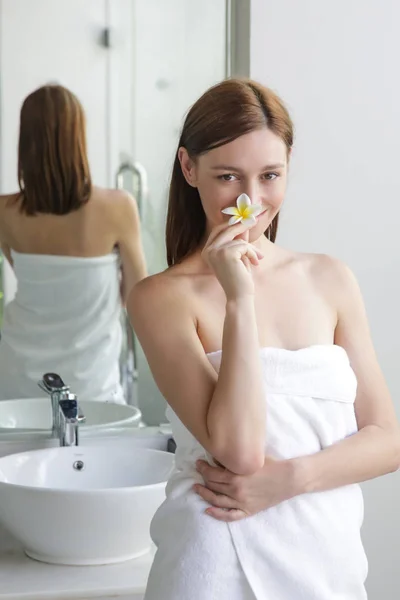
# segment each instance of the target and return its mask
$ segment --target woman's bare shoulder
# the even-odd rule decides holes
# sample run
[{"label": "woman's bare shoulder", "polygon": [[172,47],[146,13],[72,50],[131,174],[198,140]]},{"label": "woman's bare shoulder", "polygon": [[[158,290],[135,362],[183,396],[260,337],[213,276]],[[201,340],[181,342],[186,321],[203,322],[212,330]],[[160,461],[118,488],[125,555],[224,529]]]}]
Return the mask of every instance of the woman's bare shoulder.
[{"label": "woman's bare shoulder", "polygon": [[122,203],[126,202],[130,202],[135,199],[132,194],[128,191],[124,189],[106,188],[98,186],[93,186],[92,189],[91,198],[94,200],[113,203],[118,202]]},{"label": "woman's bare shoulder", "polygon": [[181,307],[186,304],[190,304],[193,292],[193,283],[191,275],[188,273],[184,265],[176,265],[154,275],[149,276],[136,284],[133,289],[129,301],[134,304],[141,303],[146,304],[150,302],[163,304],[172,303]]},{"label": "woman's bare shoulder", "polygon": [[10,228],[10,224],[15,222],[15,218],[18,217],[19,209],[19,192],[14,194],[8,194],[0,195],[0,234],[4,245],[8,237],[8,233]]},{"label": "woman's bare shoulder", "polygon": [[291,267],[300,270],[316,279],[323,278],[328,275],[330,277],[344,277],[349,271],[349,267],[339,259],[330,255],[322,253],[314,253],[300,252],[279,248],[280,256],[280,261],[282,265]]},{"label": "woman's bare shoulder", "polygon": [[111,210],[115,207],[120,207],[121,205],[128,204],[133,202],[136,203],[134,197],[127,190],[121,189],[109,188],[105,188],[98,186],[93,186],[92,189],[89,204],[96,205],[104,205],[108,206]]},{"label": "woman's bare shoulder", "polygon": [[349,266],[344,262],[336,257],[326,254],[310,254],[308,257],[310,272],[317,281],[328,281],[334,284],[339,284],[344,283],[354,276]]},{"label": "woman's bare shoulder", "polygon": [[351,291],[356,283],[356,279],[354,274],[350,267],[344,262],[336,257],[327,254],[319,253],[293,253],[293,260],[309,279],[310,283],[330,297],[334,298]]},{"label": "woman's bare shoulder", "polygon": [[146,278],[136,284],[130,294],[127,305],[128,310],[135,318],[139,315],[160,315],[160,322],[165,318],[188,322],[197,323],[198,290],[198,278],[201,273],[200,269],[201,263],[197,256],[193,256],[173,266],[169,267],[161,272]]},{"label": "woman's bare shoulder", "polygon": [[20,193],[14,193],[10,194],[1,194],[0,197],[0,210],[5,210],[11,208],[15,208],[15,207],[18,203],[18,201],[20,197]]},{"label": "woman's bare shoulder", "polygon": [[329,304],[336,306],[338,301],[343,298],[344,295],[353,293],[357,283],[355,276],[349,266],[341,260],[331,255],[320,253],[314,253],[298,252],[279,249],[280,255],[280,259],[278,262],[286,278],[291,278],[294,276],[301,281],[303,285],[307,286],[310,290],[326,298]]},{"label": "woman's bare shoulder", "polygon": [[159,344],[161,339],[178,340],[184,345],[184,341],[197,335],[197,322],[192,280],[180,269],[173,267],[155,275],[150,276],[137,283],[130,292],[127,302],[127,310],[131,323],[143,346],[149,348],[156,342],[155,335]]},{"label": "woman's bare shoulder", "polygon": [[94,186],[92,192],[90,200],[88,204],[88,209],[98,213],[109,223],[113,223],[128,228],[132,225],[138,226],[139,222],[139,215],[137,203],[134,197],[127,190],[119,189],[111,189]]}]

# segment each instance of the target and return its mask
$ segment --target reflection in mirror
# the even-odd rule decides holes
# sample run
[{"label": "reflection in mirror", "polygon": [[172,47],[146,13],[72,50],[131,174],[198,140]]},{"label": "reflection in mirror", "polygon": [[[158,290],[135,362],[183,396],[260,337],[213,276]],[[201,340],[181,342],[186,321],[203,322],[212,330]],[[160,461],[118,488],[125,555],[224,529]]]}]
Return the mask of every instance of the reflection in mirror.
[{"label": "reflection in mirror", "polygon": [[[20,399],[21,405],[8,413],[4,402],[0,428],[40,429],[49,426],[50,404],[43,414],[43,394],[36,382],[48,371],[59,373],[84,405],[92,401],[113,404],[127,404],[141,409],[141,424],[156,425],[165,421],[165,402],[155,384],[141,348],[127,320],[124,305],[130,287],[147,273],[157,273],[166,267],[164,236],[168,185],[175,146],[185,111],[205,89],[230,73],[230,3],[223,0],[203,0],[200,11],[197,0],[137,0],[100,3],[92,2],[84,15],[79,0],[66,3],[41,0],[34,7],[21,0],[3,1],[1,55],[2,67],[0,217],[0,241],[4,256],[0,266],[0,330],[0,401]],[[23,37],[30,53],[20,53],[15,32]],[[98,421],[92,411],[87,411],[86,431]],[[36,410],[22,414],[27,398],[32,400]],[[36,419],[42,413],[42,428]]]},{"label": "reflection in mirror", "polygon": [[122,347],[121,313],[132,286],[147,275],[141,242],[139,217],[135,199],[124,190],[111,190],[93,185],[86,150],[85,115],[78,98],[65,87],[58,85],[45,85],[32,92],[24,101],[21,109],[18,150],[18,192],[3,195],[1,199],[1,226],[0,237],[3,251],[16,276],[18,287],[16,297],[5,306],[0,347],[0,399],[31,398],[37,394],[37,382],[45,372],[61,372],[65,384],[81,398],[116,403],[126,402],[120,380],[119,363]]}]

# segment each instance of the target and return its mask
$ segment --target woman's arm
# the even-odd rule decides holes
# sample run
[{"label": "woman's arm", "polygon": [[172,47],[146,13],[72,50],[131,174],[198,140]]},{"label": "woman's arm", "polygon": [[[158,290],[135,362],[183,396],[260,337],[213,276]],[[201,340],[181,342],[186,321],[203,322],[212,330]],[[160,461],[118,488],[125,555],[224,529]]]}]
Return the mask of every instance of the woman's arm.
[{"label": "woman's arm", "polygon": [[118,239],[117,241],[121,258],[122,266],[121,297],[125,304],[134,285],[139,281],[147,276],[147,269],[142,245],[141,228],[140,220],[137,205],[135,200],[127,191],[118,191],[118,208]]},{"label": "woman's arm", "polygon": [[323,271],[329,272],[328,296],[337,298],[338,320],[335,335],[335,343],[345,348],[358,381],[355,408],[359,432],[315,454],[288,460],[277,460],[266,457],[263,469],[249,477],[240,477],[226,470],[212,467],[202,462],[198,465],[205,482],[205,486],[196,486],[196,490],[212,507],[206,511],[214,518],[225,521],[235,521],[269,508],[283,501],[304,493],[318,492],[368,480],[397,470],[400,465],[400,431],[392,401],[373,348],[365,309],[359,287],[352,272],[340,262],[324,257]]},{"label": "woman's arm", "polygon": [[190,292],[164,275],[156,275],[141,282],[133,289],[128,302],[128,315],[141,344],[158,387],[172,409],[201,445],[220,463],[233,472],[245,475],[259,470],[264,462],[265,411],[258,351],[259,346],[252,300],[228,303],[224,329],[223,356],[219,378],[207,357],[197,333],[197,323],[192,311]]},{"label": "woman's arm", "polygon": [[203,253],[209,261],[226,295],[226,313],[223,332],[221,364],[218,377],[205,353],[197,332],[198,326],[194,306],[197,298],[192,288],[197,277],[170,272],[146,279],[134,288],[129,299],[128,312],[161,393],[184,424],[204,448],[220,463],[233,472],[244,475],[255,472],[264,465],[265,431],[265,404],[254,302],[254,286],[251,273],[250,261],[256,266],[261,255],[245,241],[232,242],[236,237],[245,233],[248,226],[240,223],[229,228],[226,224],[212,231]]},{"label": "woman's arm", "polygon": [[355,277],[347,267],[337,261],[332,261],[335,275],[332,279],[334,288],[331,292],[338,296],[338,320],[335,335],[335,342],[347,351],[351,365],[356,375],[358,383],[355,409],[359,432],[346,439],[313,455],[296,459],[295,464],[299,474],[300,492],[308,492],[321,491],[357,482],[361,482],[397,470],[400,465],[400,431],[394,407],[374,350],[362,296]]}]

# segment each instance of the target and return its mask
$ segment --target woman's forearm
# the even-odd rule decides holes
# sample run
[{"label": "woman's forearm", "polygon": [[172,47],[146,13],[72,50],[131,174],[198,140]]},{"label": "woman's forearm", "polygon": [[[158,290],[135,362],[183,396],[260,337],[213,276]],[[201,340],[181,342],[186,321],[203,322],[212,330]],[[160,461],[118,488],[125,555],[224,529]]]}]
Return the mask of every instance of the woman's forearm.
[{"label": "woman's forearm", "polygon": [[400,466],[400,435],[397,429],[384,429],[378,426],[371,425],[365,427],[355,434],[315,454],[293,459],[295,475],[299,494],[323,491],[355,483],[359,483],[397,470]]},{"label": "woman's forearm", "polygon": [[240,299],[227,302],[223,336],[222,359],[217,384],[208,410],[207,425],[211,439],[215,439],[216,457],[225,467],[239,474],[245,474],[257,471],[264,464],[265,438],[265,414],[266,410],[263,386],[258,336],[253,297],[247,296]]}]

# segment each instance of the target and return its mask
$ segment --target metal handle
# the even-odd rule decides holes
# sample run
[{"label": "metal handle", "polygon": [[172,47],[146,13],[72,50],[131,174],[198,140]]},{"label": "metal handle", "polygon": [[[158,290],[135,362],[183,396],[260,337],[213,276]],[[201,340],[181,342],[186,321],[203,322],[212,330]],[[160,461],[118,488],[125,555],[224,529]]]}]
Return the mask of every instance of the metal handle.
[{"label": "metal handle", "polygon": [[134,195],[137,201],[140,219],[143,220],[145,203],[148,189],[147,184],[147,173],[143,165],[137,162],[126,161],[126,162],[121,163],[116,175],[116,180],[115,184],[117,189],[124,189],[124,173],[129,172],[136,181],[136,185],[134,185],[133,195]]},{"label": "metal handle", "polygon": [[130,323],[128,316],[126,315],[125,321],[126,323],[127,341],[128,353],[131,359],[131,363],[128,368],[129,374],[132,378],[134,382],[137,382],[138,378],[137,350],[136,337]]},{"label": "metal handle", "polygon": [[58,374],[54,373],[47,373],[43,375],[42,380],[38,382],[39,387],[48,394],[52,394],[54,392],[58,392],[69,391],[69,386],[65,385],[62,379]]},{"label": "metal handle", "polygon": [[126,350],[124,354],[124,360],[121,364],[121,381],[127,404],[138,407],[137,391],[138,375],[138,363],[137,344],[136,337],[129,321],[126,311],[124,311],[123,318],[123,325],[126,341]]},{"label": "metal handle", "polygon": [[38,383],[38,385],[45,393],[50,394],[52,411],[52,432],[51,434],[53,438],[57,438],[59,434],[61,422],[60,417],[60,411],[59,404],[61,400],[68,397],[70,390],[69,386],[65,385],[61,377],[55,373],[46,373]]},{"label": "metal handle", "polygon": [[[124,182],[124,173],[131,173],[133,180],[133,194],[137,201],[140,220],[143,223],[145,216],[144,215],[148,191],[147,173],[144,167],[140,163],[128,160],[122,162],[116,174],[116,179],[115,183],[117,189],[125,189]],[[128,354],[124,368],[123,376],[125,380],[125,385],[124,385],[127,403],[131,405],[137,405],[137,399],[135,396],[134,389],[138,380],[138,358],[136,337],[125,312],[124,319],[124,323],[127,342],[127,354]]]}]

